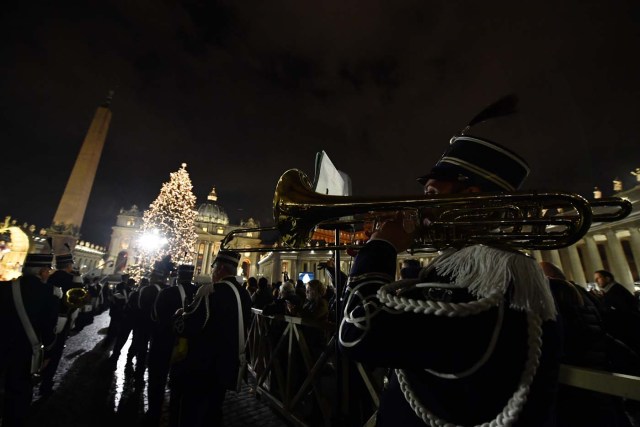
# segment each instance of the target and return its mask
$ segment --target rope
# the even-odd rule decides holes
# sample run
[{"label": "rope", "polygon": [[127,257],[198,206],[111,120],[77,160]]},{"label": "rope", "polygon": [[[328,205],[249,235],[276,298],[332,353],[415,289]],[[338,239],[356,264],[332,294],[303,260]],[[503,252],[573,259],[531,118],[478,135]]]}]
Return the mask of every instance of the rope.
[{"label": "rope", "polygon": [[[339,342],[344,347],[353,347],[362,341],[370,329],[371,320],[383,310],[390,313],[394,313],[394,311],[385,307],[380,305],[375,294],[364,297],[361,290],[364,286],[374,285],[377,286],[383,285],[389,282],[389,278],[387,275],[375,274],[368,274],[362,276],[350,277],[347,285],[346,292],[347,296],[344,305],[343,317],[339,331]],[[363,331],[360,337],[352,341],[346,341],[342,335],[342,325],[347,323],[352,324],[357,328]],[[361,306],[365,313],[360,316],[356,316],[355,311]],[[361,280],[367,280],[353,287],[348,286],[353,282],[357,282]],[[353,298],[360,298],[361,304],[355,304]],[[349,307],[354,304],[355,308],[349,312]]]},{"label": "rope", "polygon": [[441,301],[425,300],[417,300],[394,295],[386,291],[391,285],[387,285],[380,288],[377,293],[377,299],[388,307],[398,311],[431,314],[439,316],[454,317],[464,317],[477,314],[497,306],[501,302],[503,297],[501,293],[496,292],[489,296],[478,300],[464,303],[450,303]]},{"label": "rope", "polygon": [[[528,352],[526,364],[520,379],[518,388],[514,392],[501,412],[493,420],[477,425],[477,427],[509,427],[516,421],[527,399],[530,387],[538,367],[541,352],[542,340],[541,318],[534,314],[529,313],[527,316],[528,322]],[[436,416],[418,400],[410,385],[410,384],[403,369],[396,369],[395,372],[398,378],[399,384],[405,398],[416,415],[423,420],[424,423],[433,427],[438,426],[444,426],[453,427],[455,424],[450,423]]]},{"label": "rope", "polygon": [[424,370],[435,376],[446,379],[459,379],[467,377],[478,371],[489,359],[495,349],[502,326],[504,318],[504,304],[500,304],[499,307],[498,316],[491,339],[482,357],[471,367],[463,371],[454,373],[442,373],[429,369]]},{"label": "rope", "polygon": [[[467,317],[498,307],[498,316],[491,339],[482,357],[469,368],[459,373],[441,373],[426,369],[425,371],[442,378],[453,379],[471,375],[481,368],[493,354],[503,322],[506,289],[514,277],[528,277],[527,287],[520,283],[515,289],[515,300],[512,294],[508,302],[512,309],[524,310],[527,314],[528,330],[528,350],[526,363],[517,388],[501,412],[491,421],[478,425],[484,427],[511,426],[520,414],[528,396],[529,389],[539,365],[542,342],[542,320],[555,318],[554,305],[548,307],[550,291],[544,280],[539,279],[537,264],[521,256],[479,246],[469,248],[465,251],[447,252],[427,268],[431,269],[435,267],[440,275],[457,276],[453,284],[422,283],[403,281],[391,283],[387,275],[372,273],[349,278],[343,319],[339,331],[340,344],[344,347],[353,347],[362,341],[371,328],[371,319],[383,311],[392,314],[399,314],[409,312],[448,317]],[[403,297],[399,291],[411,285],[465,288],[478,299],[469,302],[455,303],[433,300],[419,300]],[[405,398],[417,416],[430,426],[452,426],[454,425],[436,416],[417,399],[402,368],[395,371]],[[363,333],[353,341],[345,341],[342,335],[342,327],[346,324],[351,324]],[[365,297],[364,286],[380,286],[376,293],[371,292]],[[356,314],[359,307],[363,308]]]}]

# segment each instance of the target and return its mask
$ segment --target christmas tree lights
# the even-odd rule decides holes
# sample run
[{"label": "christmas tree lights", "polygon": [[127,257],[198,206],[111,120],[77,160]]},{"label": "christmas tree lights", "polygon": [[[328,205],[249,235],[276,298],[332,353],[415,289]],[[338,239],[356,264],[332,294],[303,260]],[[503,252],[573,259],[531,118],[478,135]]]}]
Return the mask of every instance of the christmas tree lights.
[{"label": "christmas tree lights", "polygon": [[163,184],[159,195],[143,214],[142,235],[140,241],[143,263],[148,267],[163,256],[170,255],[173,262],[177,264],[190,263],[193,259],[197,235],[195,227],[196,212],[195,208],[196,198],[192,191],[192,184],[184,162],[177,172],[170,173],[170,180]]}]

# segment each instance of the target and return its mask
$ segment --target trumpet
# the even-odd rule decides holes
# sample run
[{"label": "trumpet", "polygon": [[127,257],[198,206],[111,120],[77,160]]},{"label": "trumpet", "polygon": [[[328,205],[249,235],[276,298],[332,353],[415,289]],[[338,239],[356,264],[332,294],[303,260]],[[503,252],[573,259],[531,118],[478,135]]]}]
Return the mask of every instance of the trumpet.
[{"label": "trumpet", "polygon": [[[281,234],[282,250],[303,250],[308,248],[313,231],[317,228],[334,228],[358,222],[374,221],[382,216],[401,211],[404,216],[412,218],[416,228],[415,239],[411,251],[438,251],[450,246],[457,247],[472,244],[485,244],[519,249],[540,250],[558,249],[574,244],[586,234],[593,222],[612,222],[628,216],[631,211],[631,202],[620,198],[601,199],[591,204],[583,197],[574,193],[546,192],[475,193],[437,195],[425,197],[383,197],[374,200],[360,197],[326,195],[314,192],[308,177],[300,170],[292,169],[285,172],[277,182],[273,203],[275,227],[234,230],[226,236],[222,243],[222,248],[226,248],[234,235],[254,231],[276,230]],[[346,249],[347,245],[331,247],[337,249]],[[256,251],[275,250],[262,248]]]}]

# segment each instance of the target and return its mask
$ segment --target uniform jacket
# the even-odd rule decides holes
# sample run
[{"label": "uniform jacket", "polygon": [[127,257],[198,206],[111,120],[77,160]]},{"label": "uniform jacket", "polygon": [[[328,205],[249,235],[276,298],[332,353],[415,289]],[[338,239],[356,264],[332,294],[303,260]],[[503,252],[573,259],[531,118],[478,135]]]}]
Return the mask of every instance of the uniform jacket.
[{"label": "uniform jacket", "polygon": [[[238,343],[238,323],[237,300],[234,292],[227,284],[221,283],[212,284],[214,291],[209,295],[195,300],[182,317],[177,320],[176,327],[178,334],[188,339],[188,352],[184,362],[185,370],[185,379],[191,388],[207,390],[214,386],[223,387],[230,390],[235,389],[239,366]],[[250,324],[251,306],[251,299],[249,293],[236,281],[235,277],[229,277],[223,280],[233,283],[240,295],[242,305],[245,334]],[[207,319],[205,298],[209,298],[209,315]]]},{"label": "uniform jacket", "polygon": [[[340,329],[342,350],[355,360],[376,366],[403,369],[407,379],[421,403],[440,418],[457,425],[475,425],[490,421],[500,413],[516,389],[527,357],[527,319],[524,312],[511,309],[507,305],[495,347],[488,359],[475,373],[460,379],[441,378],[424,370],[429,369],[442,373],[460,372],[470,368],[484,355],[498,319],[498,307],[465,317],[447,317],[411,312],[396,314],[381,311],[371,318],[368,333],[357,343],[363,332],[351,323],[342,322]],[[547,321],[542,324],[542,350],[537,371],[530,388],[527,400],[515,424],[519,426],[552,426],[561,348],[561,334],[555,321]],[[365,296],[375,294],[380,287],[395,277],[396,251],[388,242],[374,240],[369,242],[359,253],[354,263],[348,288],[359,286],[359,292]],[[398,379],[394,371],[388,387],[383,393],[378,413],[378,426],[417,426],[425,424],[414,412],[403,395]],[[466,289],[454,289],[449,296],[451,302],[467,302],[474,299]],[[357,300],[345,309],[357,316],[364,313]],[[424,281],[447,283],[447,277],[434,277],[435,271]]]},{"label": "uniform jacket", "polygon": [[[69,308],[66,304],[66,293],[70,288],[78,287],[73,282],[73,275],[63,270],[57,270],[51,274],[47,282],[49,285],[58,287],[62,290],[63,296],[61,299],[55,299],[58,303],[58,310],[60,315],[68,315]],[[52,292],[53,295],[53,289]]]},{"label": "uniform jacket", "polygon": [[161,285],[150,284],[139,289],[138,294],[138,298],[137,305],[133,308],[138,310],[139,315],[146,327],[151,327],[156,320],[157,316],[155,308],[156,301],[160,292],[166,287]]},{"label": "uniform jacket", "polygon": [[[19,278],[22,297],[26,311],[34,331],[45,347],[50,346],[56,337],[54,331],[57,321],[58,311],[57,299],[53,295],[53,290],[51,284],[43,283],[38,277],[29,275]],[[11,282],[0,282],[0,324],[2,328],[0,343],[1,354],[6,351],[19,352],[29,356],[32,352],[31,345],[16,310],[13,299]]]}]

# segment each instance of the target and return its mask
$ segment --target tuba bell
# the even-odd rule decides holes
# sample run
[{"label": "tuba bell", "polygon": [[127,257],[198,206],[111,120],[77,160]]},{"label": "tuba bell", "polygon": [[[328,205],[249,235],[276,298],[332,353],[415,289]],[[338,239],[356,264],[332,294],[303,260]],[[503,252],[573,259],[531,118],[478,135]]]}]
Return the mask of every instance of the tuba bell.
[{"label": "tuba bell", "polygon": [[79,309],[83,307],[88,301],[90,297],[88,292],[86,289],[77,287],[78,288],[72,288],[66,291],[65,296],[65,303],[70,310]]}]

